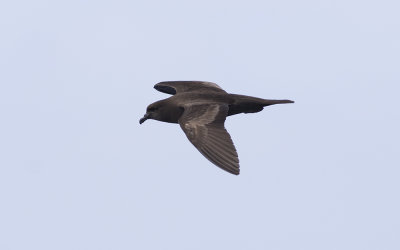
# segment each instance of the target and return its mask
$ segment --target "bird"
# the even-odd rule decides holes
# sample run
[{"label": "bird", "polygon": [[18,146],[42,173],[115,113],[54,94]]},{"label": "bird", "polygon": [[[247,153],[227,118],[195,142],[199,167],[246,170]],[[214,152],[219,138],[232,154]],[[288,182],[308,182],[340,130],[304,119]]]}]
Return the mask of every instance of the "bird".
[{"label": "bird", "polygon": [[230,116],[242,113],[256,113],[262,111],[265,106],[278,104],[295,103],[291,100],[271,100],[242,95],[228,93],[215,83],[204,81],[163,81],[154,85],[155,89],[161,92],[172,95],[172,96],[166,99],[160,100],[148,105],[145,115],[139,121],[140,125],[149,119],[170,123],[178,123],[188,139],[201,154],[216,166],[234,175],[239,175],[240,171],[239,158],[235,147],[230,135],[225,128],[224,124],[227,116]]}]

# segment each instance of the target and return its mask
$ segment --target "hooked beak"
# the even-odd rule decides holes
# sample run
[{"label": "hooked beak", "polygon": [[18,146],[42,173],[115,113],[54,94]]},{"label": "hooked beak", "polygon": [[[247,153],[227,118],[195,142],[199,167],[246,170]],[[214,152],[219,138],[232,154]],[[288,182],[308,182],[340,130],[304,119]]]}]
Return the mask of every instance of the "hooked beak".
[{"label": "hooked beak", "polygon": [[140,119],[139,122],[141,124],[149,118],[149,114],[147,113],[146,113],[143,118]]}]

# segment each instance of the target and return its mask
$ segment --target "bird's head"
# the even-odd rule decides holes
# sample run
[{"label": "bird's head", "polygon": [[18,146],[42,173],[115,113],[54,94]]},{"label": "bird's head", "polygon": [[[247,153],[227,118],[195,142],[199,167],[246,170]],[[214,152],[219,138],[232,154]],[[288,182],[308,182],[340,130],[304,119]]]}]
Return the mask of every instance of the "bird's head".
[{"label": "bird's head", "polygon": [[162,103],[162,101],[158,101],[156,102],[151,104],[147,107],[146,114],[140,119],[139,123],[141,124],[148,119],[152,119],[156,120],[163,121],[164,117],[162,116],[166,113],[162,111],[165,108]]}]

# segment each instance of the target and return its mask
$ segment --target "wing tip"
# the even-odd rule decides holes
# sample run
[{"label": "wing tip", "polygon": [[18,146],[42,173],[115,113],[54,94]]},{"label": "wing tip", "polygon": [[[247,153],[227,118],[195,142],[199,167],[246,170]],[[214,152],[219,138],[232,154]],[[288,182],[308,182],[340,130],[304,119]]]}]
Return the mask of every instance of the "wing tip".
[{"label": "wing tip", "polygon": [[178,92],[192,91],[198,87],[203,88],[213,89],[215,91],[222,92],[226,93],[219,85],[213,82],[196,80],[177,80],[173,81],[163,81],[156,84],[154,86],[155,89],[161,92],[174,95]]},{"label": "wing tip", "polygon": [[172,87],[165,85],[162,84],[166,82],[160,82],[154,85],[154,89],[155,89],[163,93],[174,95],[176,94],[176,89]]},{"label": "wing tip", "polygon": [[237,171],[231,172],[230,173],[237,176],[240,175],[240,169],[237,169]]},{"label": "wing tip", "polygon": [[231,174],[236,176],[240,175],[240,168],[232,167],[232,166],[230,167],[218,165],[216,164],[217,163],[211,162],[215,165],[224,171],[225,171]]}]

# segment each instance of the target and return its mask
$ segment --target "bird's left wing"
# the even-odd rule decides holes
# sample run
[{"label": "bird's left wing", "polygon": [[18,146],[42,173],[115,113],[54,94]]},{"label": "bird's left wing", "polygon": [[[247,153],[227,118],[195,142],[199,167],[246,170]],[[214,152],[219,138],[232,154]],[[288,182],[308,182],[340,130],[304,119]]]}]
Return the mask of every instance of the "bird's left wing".
[{"label": "bird's left wing", "polygon": [[218,104],[198,103],[184,106],[184,112],[178,122],[189,140],[200,152],[200,153],[217,166],[233,174],[238,175],[240,171],[239,161],[236,149],[230,136],[224,126],[224,124],[229,108],[227,104]]},{"label": "bird's left wing", "polygon": [[189,92],[196,92],[203,91],[221,93],[226,93],[224,94],[228,93],[225,91],[219,86],[215,83],[202,81],[165,81],[163,82],[158,83],[153,87],[157,90],[161,92],[169,94],[174,95],[178,93]]}]

